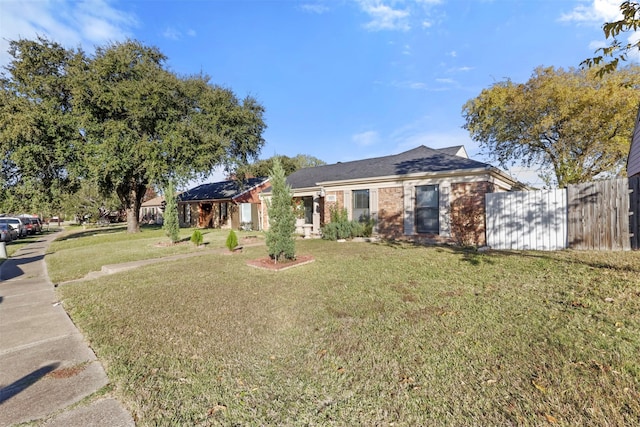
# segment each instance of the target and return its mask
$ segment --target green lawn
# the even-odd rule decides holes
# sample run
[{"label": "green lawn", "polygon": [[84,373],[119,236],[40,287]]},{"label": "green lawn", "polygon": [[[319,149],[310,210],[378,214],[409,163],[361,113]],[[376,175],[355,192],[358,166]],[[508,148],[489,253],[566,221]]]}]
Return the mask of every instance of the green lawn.
[{"label": "green lawn", "polygon": [[[207,230],[201,230],[204,238],[204,245],[199,248],[189,242],[190,237],[194,229],[180,229],[181,244],[166,246],[170,241],[160,226],[143,226],[140,233],[132,234],[126,233],[126,225],[122,224],[105,227],[96,227],[85,229],[78,227],[67,227],[65,236],[55,241],[49,248],[47,258],[48,271],[51,279],[54,283],[58,283],[81,278],[91,271],[99,271],[104,265],[156,258],[172,255],[206,251],[212,248],[223,248],[227,236],[226,232]],[[239,238],[258,235],[259,233],[238,232]]]},{"label": "green lawn", "polygon": [[[266,255],[265,247],[251,247],[234,256],[210,252],[198,257],[151,266],[87,282],[72,283],[57,288],[65,306],[106,367],[114,392],[132,412],[139,425],[334,425],[339,426],[362,425],[635,425],[640,419],[640,252],[614,253],[477,253],[442,247],[419,247],[398,244],[340,243],[315,240],[297,242],[298,253],[314,255],[315,263],[276,273],[248,267],[245,261]],[[119,234],[86,236],[57,243],[46,260],[80,272],[78,253],[100,253]],[[157,236],[145,238],[143,233],[119,243],[131,254],[146,253]],[[208,233],[212,246],[224,246],[225,232]]]}]

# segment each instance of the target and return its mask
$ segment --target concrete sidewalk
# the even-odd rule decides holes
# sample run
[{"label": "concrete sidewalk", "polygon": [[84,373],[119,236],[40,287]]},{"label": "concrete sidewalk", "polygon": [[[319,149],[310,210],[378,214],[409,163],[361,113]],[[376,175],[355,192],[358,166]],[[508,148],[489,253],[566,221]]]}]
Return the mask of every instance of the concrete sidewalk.
[{"label": "concrete sidewalk", "polygon": [[48,277],[44,260],[45,249],[58,233],[39,236],[37,241],[20,250],[0,266],[0,426],[8,426],[31,421],[40,426],[107,426],[111,427],[135,425],[131,416],[118,400],[106,397],[87,398],[108,384],[108,379],[101,364],[57,300],[53,285]]}]

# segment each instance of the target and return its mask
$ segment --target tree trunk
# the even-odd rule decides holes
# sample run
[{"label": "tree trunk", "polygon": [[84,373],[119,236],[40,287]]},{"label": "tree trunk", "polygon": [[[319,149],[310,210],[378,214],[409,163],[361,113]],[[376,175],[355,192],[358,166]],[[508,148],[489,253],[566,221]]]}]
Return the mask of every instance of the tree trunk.
[{"label": "tree trunk", "polygon": [[139,205],[136,207],[130,207],[126,209],[127,217],[127,233],[136,233],[140,232],[140,228],[138,218],[139,213],[140,209]]},{"label": "tree trunk", "polygon": [[139,184],[132,180],[130,187],[123,191],[118,191],[118,194],[125,208],[127,216],[127,233],[140,233],[139,216],[141,204],[147,187],[143,184]]}]

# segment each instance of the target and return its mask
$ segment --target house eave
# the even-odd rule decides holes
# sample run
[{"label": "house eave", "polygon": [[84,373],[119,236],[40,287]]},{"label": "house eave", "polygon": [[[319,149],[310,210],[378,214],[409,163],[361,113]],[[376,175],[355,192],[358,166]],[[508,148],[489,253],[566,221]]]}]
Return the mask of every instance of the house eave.
[{"label": "house eave", "polygon": [[255,185],[232,197],[230,200],[233,201],[238,198],[254,190],[263,185],[270,180],[267,178]]},{"label": "house eave", "polygon": [[[447,178],[460,176],[479,175],[490,173],[494,167],[485,167],[481,168],[452,170],[448,171],[428,172],[420,172],[408,174],[383,176],[366,178],[351,179],[347,180],[325,181],[319,182],[317,183],[318,187],[326,187],[347,185],[366,184],[387,182],[394,181],[402,181],[427,178]],[[292,189],[298,193],[299,189]]]}]

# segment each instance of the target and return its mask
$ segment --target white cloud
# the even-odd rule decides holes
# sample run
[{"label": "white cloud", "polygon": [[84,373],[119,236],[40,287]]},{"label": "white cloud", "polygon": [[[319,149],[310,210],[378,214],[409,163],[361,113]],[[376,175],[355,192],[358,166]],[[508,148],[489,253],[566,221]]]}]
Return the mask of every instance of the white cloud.
[{"label": "white cloud", "polygon": [[436,82],[446,84],[453,84],[457,83],[456,81],[450,78],[435,78]]},{"label": "white cloud", "polygon": [[621,2],[620,0],[593,0],[587,5],[582,4],[575,7],[571,12],[561,15],[560,20],[563,21],[588,22],[600,23],[619,19],[621,16],[619,7]]},{"label": "white cloud", "polygon": [[453,58],[457,57],[457,53],[455,50],[450,52],[446,55],[453,57]]},{"label": "white cloud", "polygon": [[377,144],[380,140],[379,134],[375,131],[364,131],[366,132],[359,133],[352,136],[352,140],[359,146],[369,146]]},{"label": "white cloud", "polygon": [[412,54],[412,50],[410,45],[404,45],[402,53],[404,55],[410,55]]},{"label": "white cloud", "polygon": [[461,67],[459,67],[452,70],[450,71],[459,72],[468,72],[473,70],[474,68],[475,67],[463,66]]},{"label": "white cloud", "polygon": [[391,6],[385,4],[380,0],[358,0],[359,5],[364,12],[368,14],[371,19],[364,27],[372,31],[393,30],[407,31],[411,28],[408,22],[408,18],[410,14],[409,10],[395,9]]},{"label": "white cloud", "polygon": [[7,51],[9,45],[8,41],[22,38],[33,39],[38,36],[43,36],[66,47],[73,48],[81,46],[88,51],[97,45],[125,39],[131,35],[131,29],[137,25],[136,16],[113,7],[108,0],[86,0],[82,1],[62,0],[23,1],[13,0],[0,0],[0,65],[6,65],[11,59]]},{"label": "white cloud", "polygon": [[361,11],[368,15],[369,20],[363,27],[371,31],[408,31],[415,27],[425,29],[431,28],[434,24],[431,14],[432,9],[437,5],[441,4],[443,0],[353,0],[359,7]]},{"label": "white cloud", "polygon": [[327,6],[319,4],[304,4],[300,6],[300,9],[306,12],[318,14],[322,14],[327,12],[330,10]]},{"label": "white cloud", "polygon": [[404,89],[421,90],[428,90],[428,88],[426,84],[422,82],[408,81],[393,81],[392,83],[391,81],[391,86]]},{"label": "white cloud", "polygon": [[169,27],[165,29],[165,31],[161,34],[166,38],[172,40],[178,40],[182,37],[182,33],[178,30],[173,27]]}]

